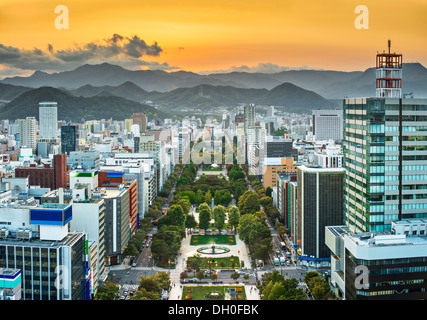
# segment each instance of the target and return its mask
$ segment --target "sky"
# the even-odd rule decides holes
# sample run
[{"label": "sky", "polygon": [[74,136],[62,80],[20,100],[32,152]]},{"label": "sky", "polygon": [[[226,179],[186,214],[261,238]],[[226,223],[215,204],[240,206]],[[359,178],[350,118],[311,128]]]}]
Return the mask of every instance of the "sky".
[{"label": "sky", "polygon": [[[376,53],[387,49],[387,40],[391,40],[392,50],[403,54],[404,62],[419,62],[427,67],[427,0],[304,0],[227,0],[75,0],[70,1],[34,0],[0,0],[0,77],[31,74],[36,70],[51,72],[70,70],[87,63],[92,64],[107,62],[120,65],[129,69],[146,69],[172,71],[182,70],[203,73],[239,71],[256,72],[276,72],[289,69],[320,69],[350,71],[361,71],[374,66]],[[55,8],[63,4],[68,10],[68,29],[58,29],[54,23],[63,12],[55,13]],[[365,29],[358,29],[355,23],[364,14]],[[354,12],[359,5],[364,5],[365,11]]]}]

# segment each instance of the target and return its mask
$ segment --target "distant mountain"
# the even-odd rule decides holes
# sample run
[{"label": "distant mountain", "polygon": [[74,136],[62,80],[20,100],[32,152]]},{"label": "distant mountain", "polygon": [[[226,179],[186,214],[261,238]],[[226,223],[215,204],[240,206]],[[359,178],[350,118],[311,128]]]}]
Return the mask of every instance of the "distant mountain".
[{"label": "distant mountain", "polygon": [[204,77],[194,73],[182,71],[169,73],[164,71],[140,70],[133,71],[125,69],[119,66],[104,63],[97,65],[91,65],[87,64],[79,67],[71,71],[67,71],[49,74],[43,72],[37,71],[28,77],[18,77],[6,78],[0,81],[2,83],[26,86],[36,88],[42,86],[49,86],[59,88],[76,89],[86,85],[97,86],[118,86],[126,82],[131,82],[147,91],[169,91],[179,87],[192,86],[202,83],[227,85],[228,84],[236,84],[208,78],[204,79]]},{"label": "distant mountain", "polygon": [[147,91],[146,91],[133,83],[128,81],[118,86],[105,86],[95,87],[90,85],[86,85],[76,89],[72,90],[66,90],[70,93],[76,96],[86,97],[90,97],[98,95],[102,93],[102,92],[107,93],[121,97],[138,102],[142,102],[147,94]]},{"label": "distant mountain", "polygon": [[21,94],[27,91],[33,89],[27,87],[11,85],[7,84],[0,83],[0,100],[5,100],[10,101],[17,97]]},{"label": "distant mountain", "polygon": [[[344,96],[351,97],[371,97],[376,95],[376,72],[375,68],[370,68],[352,79],[330,83],[322,87],[317,92],[323,96],[330,99],[343,98]],[[402,89],[403,93],[414,93],[414,98],[427,98],[427,69],[419,63],[404,63],[402,71],[403,82]]]},{"label": "distant mountain", "polygon": [[[104,64],[92,65],[86,64],[73,70],[49,74],[38,70],[28,77],[13,77],[2,79],[0,83],[35,88],[46,86],[71,90],[78,95],[84,96],[95,95],[104,90],[109,91],[109,87],[127,86],[135,86],[148,92],[168,92],[180,88],[191,88],[200,85],[223,86],[251,89],[266,89],[270,90],[285,82],[291,83],[306,90],[313,91],[328,99],[341,99],[345,96],[353,97],[360,96],[375,96],[375,68],[370,68],[364,71],[349,72],[325,70],[290,70],[271,74],[240,72],[235,72],[203,75],[185,71],[171,72],[143,70],[131,71],[116,65]],[[427,97],[427,69],[419,63],[404,63],[403,68],[403,86],[405,92],[414,92],[416,97]],[[142,93],[138,93],[134,96],[136,88],[132,88],[128,98],[138,101]],[[125,90],[117,90],[114,95],[124,96]],[[98,93],[92,93],[98,89]]]},{"label": "distant mountain", "polygon": [[107,119],[112,118],[116,120],[123,120],[130,117],[132,113],[140,112],[144,113],[150,118],[162,119],[171,117],[171,115],[147,105],[112,95],[100,95],[92,97],[78,97],[70,94],[62,90],[50,87],[41,87],[41,88],[30,90],[23,93],[0,109],[0,118],[13,120],[30,116],[35,116],[38,120],[39,110],[39,102],[46,101],[56,101],[58,104],[58,119],[69,121],[80,121],[82,118],[87,119]]},{"label": "distant mountain", "polygon": [[310,112],[314,109],[336,108],[336,104],[328,101],[316,93],[301,88],[290,83],[284,83],[270,90],[264,89],[249,89],[237,88],[229,86],[221,86],[201,85],[190,88],[179,88],[166,93],[148,93],[147,97],[154,102],[168,108],[168,110],[180,111],[187,108],[195,108],[203,110],[208,110],[220,106],[232,106],[252,103],[260,105],[267,105],[284,106],[287,112]]}]

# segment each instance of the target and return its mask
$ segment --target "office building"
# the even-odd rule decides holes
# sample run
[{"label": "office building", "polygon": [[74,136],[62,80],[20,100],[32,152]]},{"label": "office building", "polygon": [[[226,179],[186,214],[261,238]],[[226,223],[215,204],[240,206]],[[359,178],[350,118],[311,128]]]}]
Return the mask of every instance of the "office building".
[{"label": "office building", "polygon": [[69,156],[71,152],[75,152],[79,151],[79,130],[78,125],[64,125],[66,126],[61,126],[60,133],[61,131],[61,153],[65,153]]},{"label": "office building", "polygon": [[297,167],[297,209],[296,242],[300,250],[300,254],[299,258],[302,264],[306,264],[315,267],[324,267],[328,266],[330,258],[330,254],[325,242],[325,227],[332,225],[339,225],[343,223],[343,188],[344,168],[330,168],[310,167],[303,165]]},{"label": "office building", "polygon": [[147,119],[145,114],[141,113],[134,113],[130,116],[133,121],[134,126],[135,124],[139,125],[140,132],[145,132],[147,128]]},{"label": "office building", "polygon": [[427,99],[377,98],[350,98],[344,100],[344,115],[345,127],[343,145],[343,166],[346,170],[345,181],[344,206],[346,224],[355,232],[380,231],[390,230],[392,221],[415,218],[420,219],[427,218],[427,162]]},{"label": "office building", "polygon": [[313,133],[315,140],[328,140],[341,141],[343,138],[343,109],[336,109],[334,110],[312,110],[312,123]]},{"label": "office building", "polygon": [[427,220],[413,220],[392,221],[390,231],[382,232],[353,233],[347,226],[343,225],[326,227],[325,236],[326,244],[331,251],[331,287],[338,297],[347,300],[427,300],[427,284],[426,280],[427,274]]},{"label": "office building", "polygon": [[87,289],[88,274],[86,268],[87,258],[85,254],[86,240],[85,234],[81,232],[68,232],[69,223],[72,219],[72,208],[70,204],[54,204],[34,205],[27,202],[19,201],[0,207],[0,216],[6,224],[1,228],[0,251],[0,268],[20,269],[22,277],[22,300],[88,300]]},{"label": "office building", "polygon": [[67,159],[67,164],[71,166],[71,169],[81,169],[85,170],[94,169],[98,169],[100,166],[100,152],[97,150],[84,150],[82,151],[71,151]]},{"label": "office building", "polygon": [[23,147],[31,148],[34,153],[35,151],[37,146],[36,142],[37,128],[37,120],[33,117],[26,117],[26,119],[21,119],[19,120],[20,146]]},{"label": "office building", "polygon": [[17,269],[0,268],[0,300],[21,300],[22,274],[21,270]]},{"label": "office building", "polygon": [[53,160],[53,167],[49,164],[38,166],[32,164],[26,167],[19,167],[15,168],[15,178],[24,178],[29,177],[29,184],[32,186],[39,186],[43,188],[57,189],[60,188],[67,188],[67,172],[68,172],[65,153],[60,155],[54,155]]},{"label": "office building", "polygon": [[272,188],[277,187],[277,178],[280,173],[296,173],[297,166],[294,163],[294,158],[290,157],[291,158],[265,158],[263,162],[263,173],[262,175],[264,188],[267,189],[268,187]]},{"label": "office building", "polygon": [[55,139],[57,136],[58,119],[57,112],[57,102],[40,102],[39,105],[39,134],[40,138],[45,139]]}]

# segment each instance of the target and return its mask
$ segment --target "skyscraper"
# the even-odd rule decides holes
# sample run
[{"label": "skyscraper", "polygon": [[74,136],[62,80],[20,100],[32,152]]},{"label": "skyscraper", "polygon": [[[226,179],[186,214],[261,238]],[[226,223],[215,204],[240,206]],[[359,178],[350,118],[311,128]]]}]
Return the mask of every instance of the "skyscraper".
[{"label": "skyscraper", "polygon": [[79,136],[79,129],[77,125],[67,125],[65,126],[61,126],[61,151],[62,153],[66,153],[68,155],[73,151],[78,151],[79,141],[78,142]]},{"label": "skyscraper", "polygon": [[45,139],[53,139],[57,137],[57,129],[58,125],[57,123],[58,119],[57,114],[57,102],[40,102],[39,105],[39,132],[40,138]]},{"label": "skyscraper", "polygon": [[344,100],[344,137],[343,142],[344,160],[343,165],[346,170],[344,200],[344,210],[346,223],[353,232],[366,231],[385,231],[390,229],[392,221],[397,220],[415,218],[427,218],[427,99],[377,98],[351,98]]},{"label": "skyscraper", "polygon": [[26,117],[26,119],[21,119],[19,120],[20,132],[20,145],[21,147],[25,147],[32,148],[34,153],[36,149],[37,144],[36,143],[36,130],[37,122],[35,118],[36,117]]}]

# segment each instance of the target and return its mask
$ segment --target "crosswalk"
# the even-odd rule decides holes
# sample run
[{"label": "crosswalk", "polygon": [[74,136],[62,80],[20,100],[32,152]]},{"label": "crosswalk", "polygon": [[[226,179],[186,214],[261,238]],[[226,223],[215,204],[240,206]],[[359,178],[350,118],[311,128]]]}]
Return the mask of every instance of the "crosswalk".
[{"label": "crosswalk", "polygon": [[122,287],[124,289],[133,290],[133,289],[137,290],[139,286],[140,285],[134,284],[123,284]]},{"label": "crosswalk", "polygon": [[153,267],[132,267],[132,270],[139,270],[144,271],[157,270]]}]

